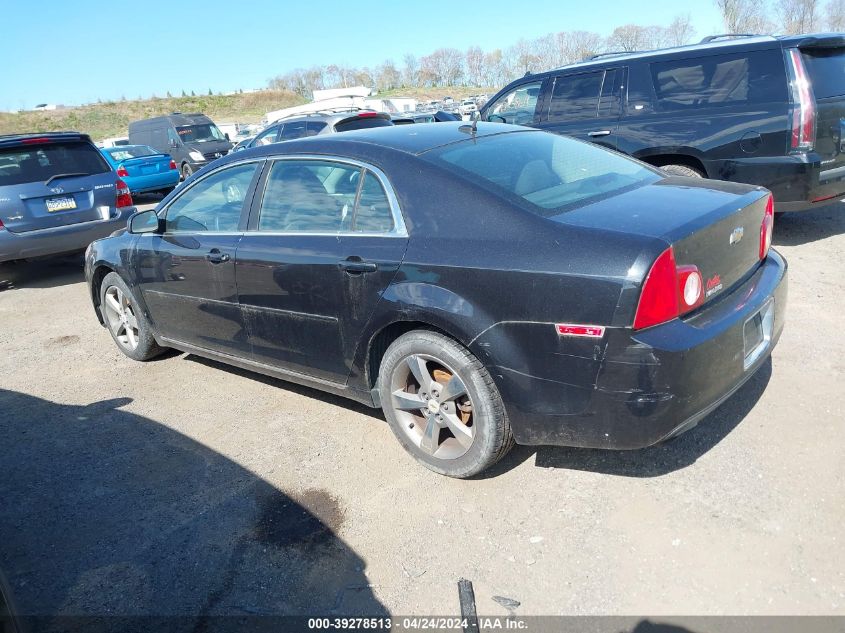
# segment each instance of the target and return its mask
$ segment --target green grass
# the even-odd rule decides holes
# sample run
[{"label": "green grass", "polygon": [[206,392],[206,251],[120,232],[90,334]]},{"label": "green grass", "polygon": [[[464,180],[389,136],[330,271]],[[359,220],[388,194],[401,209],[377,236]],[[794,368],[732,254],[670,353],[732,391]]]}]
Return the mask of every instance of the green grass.
[{"label": "green grass", "polygon": [[94,140],[115,136],[126,136],[129,122],[173,112],[203,112],[218,123],[231,122],[258,123],[266,112],[304,103],[304,99],[290,92],[270,90],[244,94],[162,98],[134,101],[107,102],[61,110],[11,113],[0,113],[0,134],[65,130],[75,130],[90,134]]},{"label": "green grass", "polygon": [[[0,113],[0,134],[73,130],[88,133],[95,141],[108,137],[127,135],[129,122],[173,112],[202,112],[218,123],[232,122],[247,123],[258,123],[267,112],[304,103],[307,101],[292,92],[267,90],[258,92],[230,95],[204,95],[192,97],[174,97],[143,100],[107,102],[55,111],[31,111],[15,113]],[[496,89],[472,87],[450,87],[446,88],[406,88],[389,91],[376,95],[381,98],[400,97],[410,97],[425,101],[450,96],[457,100],[482,92],[492,95]]]}]

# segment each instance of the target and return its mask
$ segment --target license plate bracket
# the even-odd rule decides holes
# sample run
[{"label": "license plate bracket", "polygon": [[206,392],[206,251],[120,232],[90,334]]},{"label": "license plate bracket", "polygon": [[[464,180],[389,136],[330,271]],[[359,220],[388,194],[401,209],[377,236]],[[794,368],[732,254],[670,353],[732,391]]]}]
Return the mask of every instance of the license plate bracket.
[{"label": "license plate bracket", "polygon": [[774,325],[774,299],[770,299],[764,306],[745,321],[743,327],[744,355],[744,369],[747,370],[755,364],[770,346]]}]

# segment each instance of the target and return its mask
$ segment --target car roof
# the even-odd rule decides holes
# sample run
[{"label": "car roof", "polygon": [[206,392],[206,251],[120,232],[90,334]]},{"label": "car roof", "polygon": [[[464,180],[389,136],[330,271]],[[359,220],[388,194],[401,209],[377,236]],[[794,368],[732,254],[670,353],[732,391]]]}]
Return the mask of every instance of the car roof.
[{"label": "car roof", "polygon": [[845,33],[816,33],[812,34],[781,36],[760,35],[746,36],[714,36],[715,38],[732,37],[732,39],[715,39],[710,42],[708,37],[696,44],[643,51],[605,53],[577,62],[534,74],[528,74],[516,81],[558,72],[564,70],[574,70],[608,66],[621,62],[643,59],[656,59],[664,57],[682,57],[702,52],[739,51],[780,47],[825,46],[845,46]]},{"label": "car roof", "polygon": [[267,127],[292,122],[315,120],[321,120],[332,124],[349,118],[353,118],[362,114],[367,114],[372,116],[373,111],[381,118],[385,118],[381,115],[387,114],[369,110],[366,109],[362,110],[346,110],[338,112],[317,112],[292,115],[275,121]]},{"label": "car roof", "polygon": [[74,131],[61,131],[59,132],[43,132],[0,135],[0,146],[4,146],[24,144],[27,139],[48,139],[56,141],[80,141],[91,142],[90,135]]},{"label": "car roof", "polygon": [[534,129],[501,123],[477,122],[477,130],[473,135],[471,123],[456,121],[447,122],[367,128],[338,134],[312,136],[248,149],[229,156],[244,158],[276,155],[309,153],[322,154],[336,154],[342,156],[353,156],[357,154],[356,146],[375,146],[409,154],[417,155],[442,146],[478,138],[512,132],[537,133]]}]

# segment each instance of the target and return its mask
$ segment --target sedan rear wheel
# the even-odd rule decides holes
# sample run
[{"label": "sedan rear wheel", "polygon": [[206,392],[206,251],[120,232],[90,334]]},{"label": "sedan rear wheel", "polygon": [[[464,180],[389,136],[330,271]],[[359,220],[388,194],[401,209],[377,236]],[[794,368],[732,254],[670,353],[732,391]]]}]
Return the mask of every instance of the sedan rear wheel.
[{"label": "sedan rear wheel", "polygon": [[130,358],[142,361],[148,360],[162,353],[163,349],[155,341],[147,321],[127,285],[117,273],[111,272],[104,278],[101,287],[101,304],[102,315],[112,337],[120,350]]},{"label": "sedan rear wheel", "polygon": [[490,375],[484,367],[468,350],[444,335],[429,331],[414,331],[399,337],[387,350],[381,364],[379,379],[379,387],[383,410],[398,440],[409,453],[431,470],[449,476],[462,478],[477,474],[498,461],[512,446],[513,440],[509,424],[500,395]]}]

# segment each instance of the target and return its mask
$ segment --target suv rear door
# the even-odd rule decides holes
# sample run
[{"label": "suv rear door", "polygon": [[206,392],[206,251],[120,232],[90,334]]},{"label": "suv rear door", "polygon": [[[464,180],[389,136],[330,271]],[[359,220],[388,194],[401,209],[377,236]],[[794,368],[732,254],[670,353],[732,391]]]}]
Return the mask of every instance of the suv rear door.
[{"label": "suv rear door", "polygon": [[816,101],[816,138],[815,149],[821,158],[820,187],[833,187],[830,193],[841,193],[845,188],[845,159],[845,40],[840,47],[804,47],[800,49],[809,80]]},{"label": "suv rear door", "polygon": [[46,136],[11,140],[7,142],[0,141],[0,218],[9,231],[18,233],[107,219],[116,205],[116,174],[93,144],[84,138]]},{"label": "suv rear door", "polygon": [[587,71],[559,75],[554,78],[549,90],[549,98],[540,117],[538,128],[592,142],[615,149],[617,145],[617,132],[621,110],[620,90],[624,82],[625,67],[603,69],[594,69]]}]

